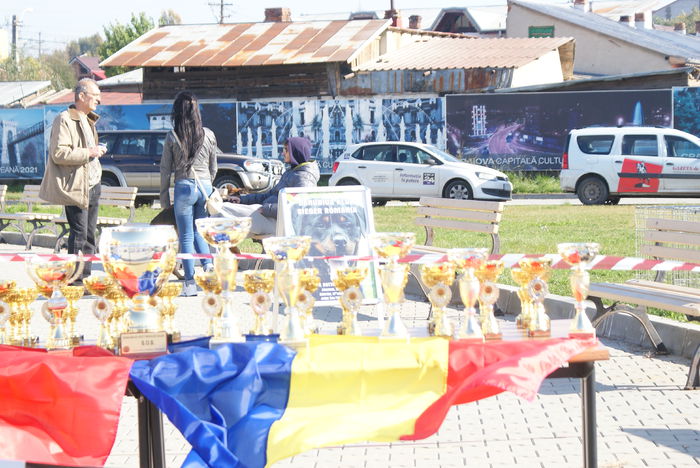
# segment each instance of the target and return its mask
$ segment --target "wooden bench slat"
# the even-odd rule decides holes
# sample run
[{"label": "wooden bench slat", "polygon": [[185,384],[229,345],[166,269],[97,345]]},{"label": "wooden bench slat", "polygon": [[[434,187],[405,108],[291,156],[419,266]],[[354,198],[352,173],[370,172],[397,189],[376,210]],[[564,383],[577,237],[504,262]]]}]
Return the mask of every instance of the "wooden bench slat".
[{"label": "wooden bench slat", "polygon": [[670,243],[690,245],[696,245],[700,246],[700,234],[696,234],[687,232],[659,231],[653,230],[655,231],[648,231],[644,232],[644,240],[651,242]]},{"label": "wooden bench slat", "polygon": [[464,219],[477,221],[481,221],[489,223],[498,223],[501,219],[501,212],[481,211],[469,211],[450,209],[427,207],[419,206],[417,212],[419,215],[435,217],[440,217]]},{"label": "wooden bench slat", "polygon": [[679,248],[650,245],[642,245],[640,250],[643,255],[669,260],[676,260],[700,263],[700,250],[695,250]]},{"label": "wooden bench slat", "polygon": [[700,223],[693,221],[688,221],[668,219],[648,218],[646,224],[647,229],[666,231],[677,231],[700,234]]},{"label": "wooden bench slat", "polygon": [[657,290],[651,290],[623,284],[605,283],[594,283],[590,285],[589,297],[590,296],[630,303],[667,310],[690,315],[700,316],[700,302],[693,302],[693,297],[682,295],[676,295],[668,293],[664,293]]},{"label": "wooden bench slat", "polygon": [[493,211],[503,212],[504,202],[497,202],[477,200],[462,200],[445,198],[427,197],[421,197],[419,201],[419,206],[427,206],[474,210]]},{"label": "wooden bench slat", "polygon": [[477,223],[453,220],[430,218],[415,218],[415,223],[424,226],[463,230],[490,234],[498,232],[498,224],[491,224]]},{"label": "wooden bench slat", "polygon": [[634,278],[626,281],[625,284],[636,285],[646,288],[664,290],[677,293],[685,294],[693,296],[698,296],[700,299],[700,289],[672,284],[654,281],[638,279]]}]

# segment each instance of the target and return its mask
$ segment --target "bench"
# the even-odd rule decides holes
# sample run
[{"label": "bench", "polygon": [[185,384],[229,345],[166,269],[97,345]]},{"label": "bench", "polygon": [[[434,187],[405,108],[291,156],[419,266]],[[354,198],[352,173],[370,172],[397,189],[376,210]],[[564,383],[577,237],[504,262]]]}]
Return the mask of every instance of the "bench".
[{"label": "bench", "polygon": [[499,226],[504,206],[504,202],[499,202],[426,197],[420,197],[417,213],[422,216],[415,218],[414,223],[425,228],[426,234],[425,244],[418,247],[418,250],[435,251],[442,251],[446,250],[432,246],[434,239],[434,228],[440,228],[467,231],[488,234],[491,238],[490,254],[498,254],[500,249]]},{"label": "bench", "polygon": [[[627,315],[635,319],[641,324],[656,350],[657,354],[666,354],[668,351],[648,316],[646,308],[650,307],[685,314],[690,320],[700,318],[700,289],[663,283],[664,272],[659,271],[654,281],[635,279],[628,280],[624,283],[591,283],[587,298],[595,304],[596,314],[592,322],[595,327],[608,317],[616,313]],[[700,222],[663,219],[647,219],[644,240],[653,244],[641,246],[641,254],[660,260],[680,260],[686,262],[700,263]],[[700,346],[699,344],[692,358],[685,389],[700,389]],[[610,306],[604,306],[603,300],[613,301]]]},{"label": "bench", "polygon": [[[59,214],[34,212],[34,207],[38,205],[47,206],[56,206],[48,204],[39,197],[39,185],[34,185],[26,184],[18,202],[27,204],[27,211],[15,213],[7,213],[5,207],[5,196],[8,186],[4,186],[2,198],[2,213],[0,213],[0,234],[6,228],[10,226],[15,227],[20,233],[25,243],[25,250],[31,250],[33,239],[36,233],[47,228],[56,234],[56,227],[52,221],[59,216]],[[31,226],[30,230],[27,226],[27,223]]]},{"label": "bench", "polygon": [[[98,239],[102,229],[106,227],[119,226],[133,221],[135,217],[135,202],[138,189],[135,187],[124,187],[102,186],[99,202],[99,206],[110,206],[123,208],[129,212],[128,217],[114,217],[98,216],[96,225],[97,227],[97,237]],[[57,253],[67,244],[67,235],[70,229],[64,212],[61,215],[53,219],[53,223],[58,227],[54,248],[54,252]]]}]

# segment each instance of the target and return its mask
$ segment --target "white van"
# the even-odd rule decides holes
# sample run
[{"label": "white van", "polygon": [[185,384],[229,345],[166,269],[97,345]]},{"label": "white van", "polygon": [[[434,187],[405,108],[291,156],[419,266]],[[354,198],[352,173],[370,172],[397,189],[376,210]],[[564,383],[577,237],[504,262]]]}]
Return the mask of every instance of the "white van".
[{"label": "white van", "polygon": [[575,192],[582,203],[587,205],[600,204],[618,204],[621,197],[649,196],[683,197],[700,195],[700,139],[693,135],[675,129],[658,127],[590,127],[571,131],[567,138],[562,159],[562,169],[560,173],[560,184],[563,192]]}]

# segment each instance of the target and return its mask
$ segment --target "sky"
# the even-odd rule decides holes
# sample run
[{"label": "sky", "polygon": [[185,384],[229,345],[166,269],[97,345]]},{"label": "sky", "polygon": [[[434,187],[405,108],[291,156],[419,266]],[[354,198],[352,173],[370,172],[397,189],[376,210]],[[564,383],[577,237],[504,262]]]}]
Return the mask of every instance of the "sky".
[{"label": "sky", "polygon": [[[64,47],[69,41],[99,33],[104,37],[104,27],[112,23],[128,23],[132,13],[144,12],[156,21],[163,10],[172,9],[180,15],[184,24],[212,23],[218,21],[220,1],[224,1],[226,22],[256,22],[264,20],[264,9],[274,7],[289,7],[294,21],[306,20],[305,15],[325,13],[348,13],[352,11],[389,9],[390,0],[350,0],[346,2],[329,2],[325,0],[264,0],[260,2],[237,2],[232,0],[130,0],[107,1],[103,0],[86,1],[64,0],[0,0],[0,28],[7,30],[10,37],[12,15],[16,15],[22,24],[19,33],[19,45],[30,55],[37,55],[40,39],[42,52]],[[505,4],[507,0],[464,0],[456,2],[452,0],[394,0],[395,9],[452,7],[456,4],[467,6]]]}]

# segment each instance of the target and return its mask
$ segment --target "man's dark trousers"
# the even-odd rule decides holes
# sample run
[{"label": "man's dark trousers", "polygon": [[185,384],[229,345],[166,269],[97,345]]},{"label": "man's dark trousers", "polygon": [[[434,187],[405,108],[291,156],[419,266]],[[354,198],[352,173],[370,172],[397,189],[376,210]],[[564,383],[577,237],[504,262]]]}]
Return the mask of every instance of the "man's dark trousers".
[{"label": "man's dark trousers", "polygon": [[[101,184],[98,184],[89,190],[89,205],[86,210],[76,206],[65,206],[66,216],[70,229],[67,248],[69,254],[77,254],[81,252],[84,254],[94,254],[97,252],[96,239],[96,227],[98,212],[98,204],[101,193]],[[91,272],[91,262],[86,262],[83,270],[82,277],[87,277]]]}]

